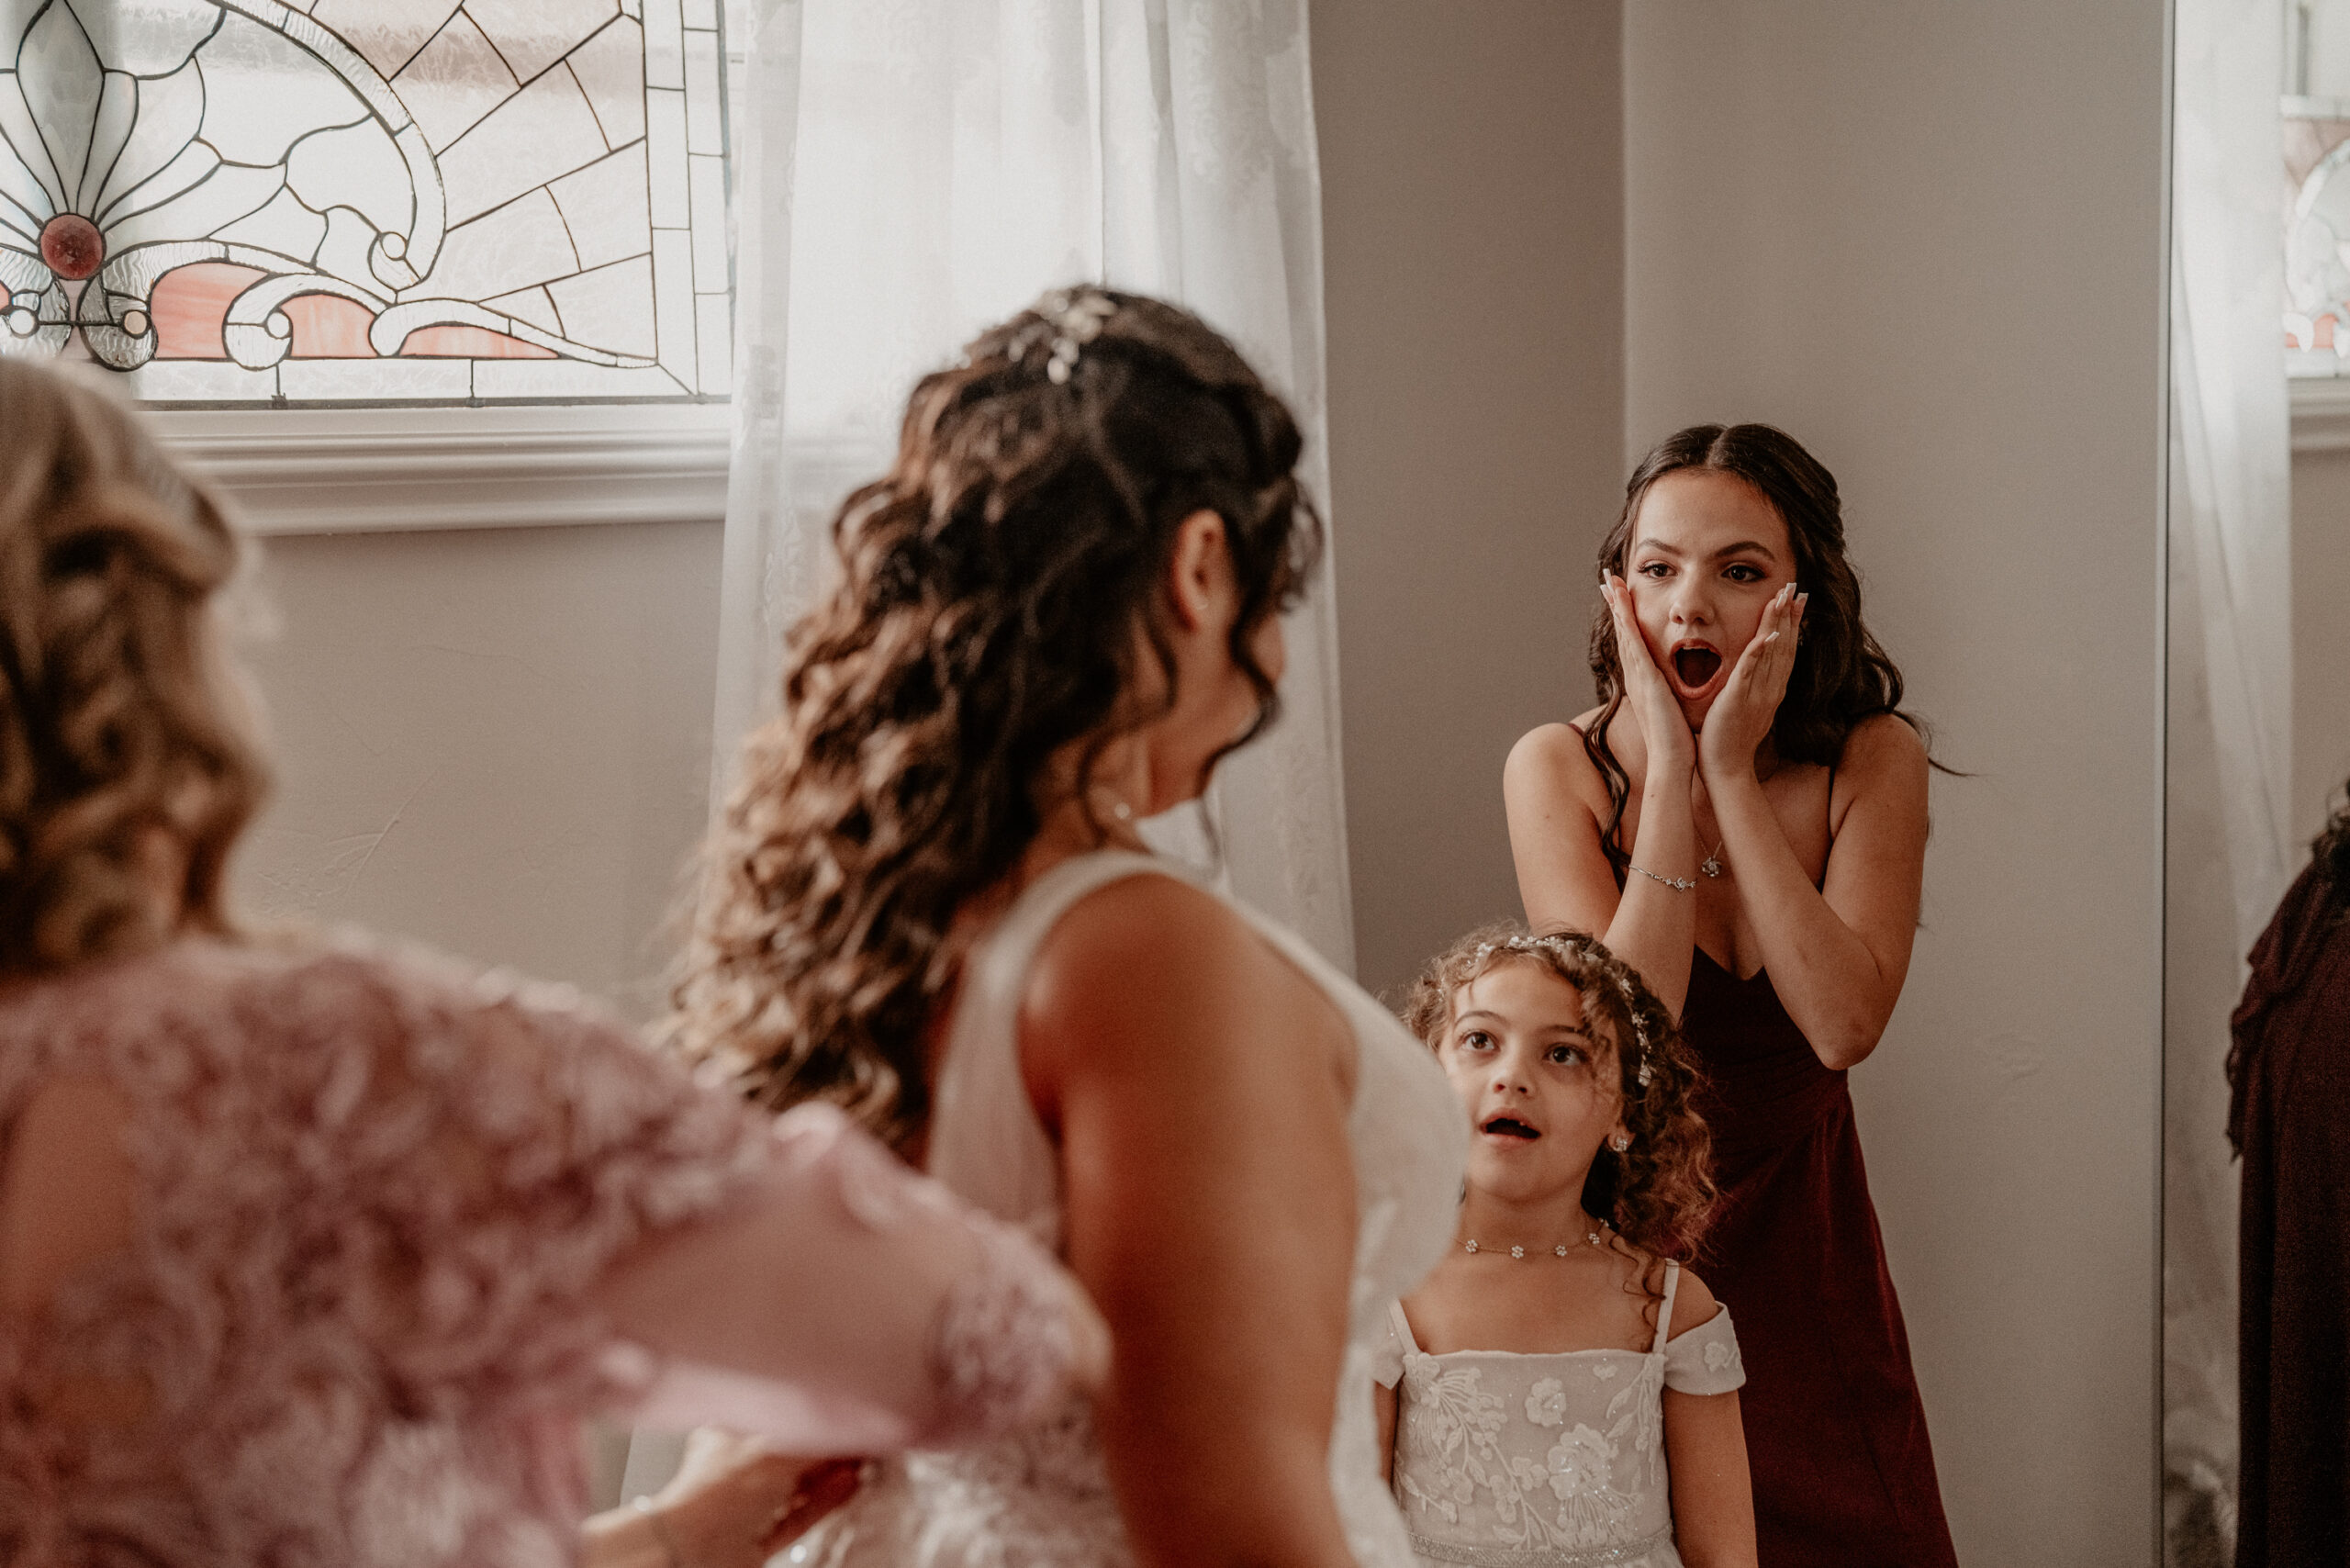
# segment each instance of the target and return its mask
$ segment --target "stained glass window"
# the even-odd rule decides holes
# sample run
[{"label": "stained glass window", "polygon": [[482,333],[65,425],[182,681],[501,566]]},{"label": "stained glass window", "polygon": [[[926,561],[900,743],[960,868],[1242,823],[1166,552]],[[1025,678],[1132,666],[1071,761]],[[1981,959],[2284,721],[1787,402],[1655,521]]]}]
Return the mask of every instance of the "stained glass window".
[{"label": "stained glass window", "polygon": [[2286,298],[2283,323],[2288,374],[2298,378],[2350,375],[2350,179],[2341,173],[2350,162],[2350,0],[2288,0],[2284,7],[2284,95],[2282,101]]},{"label": "stained glass window", "polygon": [[344,403],[677,398],[726,392],[732,342],[718,0],[0,0],[0,353],[86,356],[126,374],[148,401]]}]

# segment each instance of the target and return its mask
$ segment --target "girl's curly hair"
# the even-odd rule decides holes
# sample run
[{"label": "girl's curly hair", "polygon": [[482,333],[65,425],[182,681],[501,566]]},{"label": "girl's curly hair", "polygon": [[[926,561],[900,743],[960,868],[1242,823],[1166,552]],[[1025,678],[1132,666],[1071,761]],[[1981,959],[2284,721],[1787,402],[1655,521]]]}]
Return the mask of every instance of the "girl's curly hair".
[{"label": "girl's curly hair", "polygon": [[1431,960],[1412,988],[1402,1014],[1404,1022],[1431,1050],[1439,1052],[1451,1026],[1459,996],[1474,980],[1505,962],[1534,963],[1573,988],[1581,996],[1584,1026],[1613,1041],[1625,1126],[1633,1141],[1621,1154],[1604,1143],[1587,1178],[1582,1202],[1588,1214],[1606,1219],[1624,1241],[1656,1259],[1693,1256],[1718,1194],[1710,1175],[1710,1132],[1692,1104],[1700,1078],[1669,1013],[1636,972],[1595,938],[1576,933],[1530,934],[1519,924],[1504,922],[1466,935]]},{"label": "girl's curly hair", "polygon": [[[1162,583],[1183,520],[1203,510],[1220,516],[1239,599],[1228,651],[1259,698],[1258,722],[1216,756],[1246,743],[1275,714],[1274,688],[1251,649],[1257,629],[1296,600],[1319,553],[1320,524],[1293,472],[1303,442],[1290,412],[1226,342],[1188,311],[1149,297],[1090,288],[1054,296],[978,337],[956,364],[924,377],[912,394],[892,466],[847,498],[833,525],[838,582],[789,634],[780,713],[747,742],[737,785],[707,848],[703,899],[675,990],[666,1039],[689,1058],[720,1063],[767,1106],[827,1098],[901,1148],[927,1126],[925,1026],[956,972],[957,909],[1010,875],[1042,825],[1037,790],[1057,753],[1080,745],[1079,798],[1108,741],[1172,706],[1176,679]],[[1146,660],[1158,666],[1156,705],[1136,699]]]},{"label": "girl's curly hair", "polygon": [[218,646],[209,601],[237,571],[241,549],[219,501],[169,460],[129,412],[103,392],[23,360],[0,358],[0,974],[42,971],[157,946],[184,929],[228,931],[222,889],[228,853],[265,792],[266,774]]}]

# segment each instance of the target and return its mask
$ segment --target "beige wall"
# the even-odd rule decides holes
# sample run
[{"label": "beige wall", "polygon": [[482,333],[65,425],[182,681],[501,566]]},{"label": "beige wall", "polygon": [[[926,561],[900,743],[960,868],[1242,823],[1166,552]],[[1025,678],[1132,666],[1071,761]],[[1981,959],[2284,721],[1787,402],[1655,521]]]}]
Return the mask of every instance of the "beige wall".
[{"label": "beige wall", "polygon": [[1852,1076],[1874,1189],[1908,1323],[1962,1562],[2080,1567],[2146,1563],[2153,1549],[2161,795],[2160,357],[2164,76],[2163,9],[1986,0],[1962,6],[1695,2],[1631,6],[1627,27],[1628,442],[1637,446],[1695,419],[1767,419],[1798,433],[1842,480],[1871,619],[1909,678],[1909,703],[1938,723],[1940,755],[1976,777],[1936,779],[1924,924],[1904,1000],[1878,1055]]},{"label": "beige wall", "polygon": [[350,922],[417,937],[467,957],[579,984],[642,1016],[652,1006],[669,945],[657,935],[681,866],[704,822],[714,666],[719,526],[716,521],[277,538],[264,542],[263,592],[275,608],[277,633],[248,655],[265,699],[280,775],[276,796],[241,855],[236,879],[241,900],[260,912]]},{"label": "beige wall", "polygon": [[2293,461],[2293,752],[2295,832],[2301,836],[2314,836],[2350,774],[2350,451],[2297,452]]},{"label": "beige wall", "polygon": [[1316,114],[1323,169],[1331,449],[1348,812],[1359,974],[1376,989],[1407,979],[1439,945],[1481,921],[1519,913],[1498,784],[1507,747],[1527,729],[1587,707],[1591,687],[1583,650],[1595,552],[1620,494],[1622,241],[1620,31],[1617,6],[1542,0],[1484,0],[1473,6],[1428,6],[1422,0],[1344,0],[1313,6]]}]

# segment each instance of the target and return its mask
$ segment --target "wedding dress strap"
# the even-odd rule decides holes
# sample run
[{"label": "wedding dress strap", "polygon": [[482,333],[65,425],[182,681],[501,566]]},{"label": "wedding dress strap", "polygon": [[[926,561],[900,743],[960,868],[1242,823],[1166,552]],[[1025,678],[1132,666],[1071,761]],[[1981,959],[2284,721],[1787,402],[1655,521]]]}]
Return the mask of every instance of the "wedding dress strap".
[{"label": "wedding dress strap", "polygon": [[1680,1266],[1677,1261],[1667,1260],[1666,1264],[1666,1277],[1663,1295],[1651,1353],[1662,1352],[1670,1339],[1670,1326],[1677,1287]]},{"label": "wedding dress strap", "polygon": [[1018,1018],[1030,969],[1045,939],[1070,908],[1097,889],[1135,875],[1158,874],[1188,880],[1180,868],[1156,855],[1106,849],[1066,859],[1032,881],[973,949],[966,964],[936,1086],[927,1156],[928,1170],[956,1192],[1002,1217],[1026,1226],[1048,1246],[1059,1245],[1060,1198],[1055,1153],[1029,1100],[1018,1060]]}]

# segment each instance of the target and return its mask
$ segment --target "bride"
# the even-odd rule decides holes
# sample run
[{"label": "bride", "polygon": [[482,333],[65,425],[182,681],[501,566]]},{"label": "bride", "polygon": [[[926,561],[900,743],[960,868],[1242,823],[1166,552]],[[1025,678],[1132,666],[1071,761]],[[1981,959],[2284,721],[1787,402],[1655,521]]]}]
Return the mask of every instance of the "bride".
[{"label": "bride", "polygon": [[1466,1134],[1434,1063],[1385,1012],[1298,939],[1150,855],[1134,824],[1200,795],[1218,761],[1270,722],[1284,659],[1280,612],[1298,596],[1319,552],[1319,524],[1292,472],[1302,441],[1290,414],[1226,342],[1187,312],[1147,297],[1088,289],[1046,296],[917,386],[890,471],[848,498],[835,523],[839,583],[789,638],[782,714],[755,736],[711,857],[714,883],[677,995],[683,1047],[731,1065],[768,1105],[834,1100],[958,1193],[1058,1247],[1112,1324],[1114,1364],[1102,1394],[1036,1433],[989,1448],[892,1460],[794,1556],[839,1564],[1280,1564],[1286,1568],[1409,1568],[1407,1540],[1381,1479],[1366,1370],[1384,1301],[1416,1284],[1449,1239]]}]

